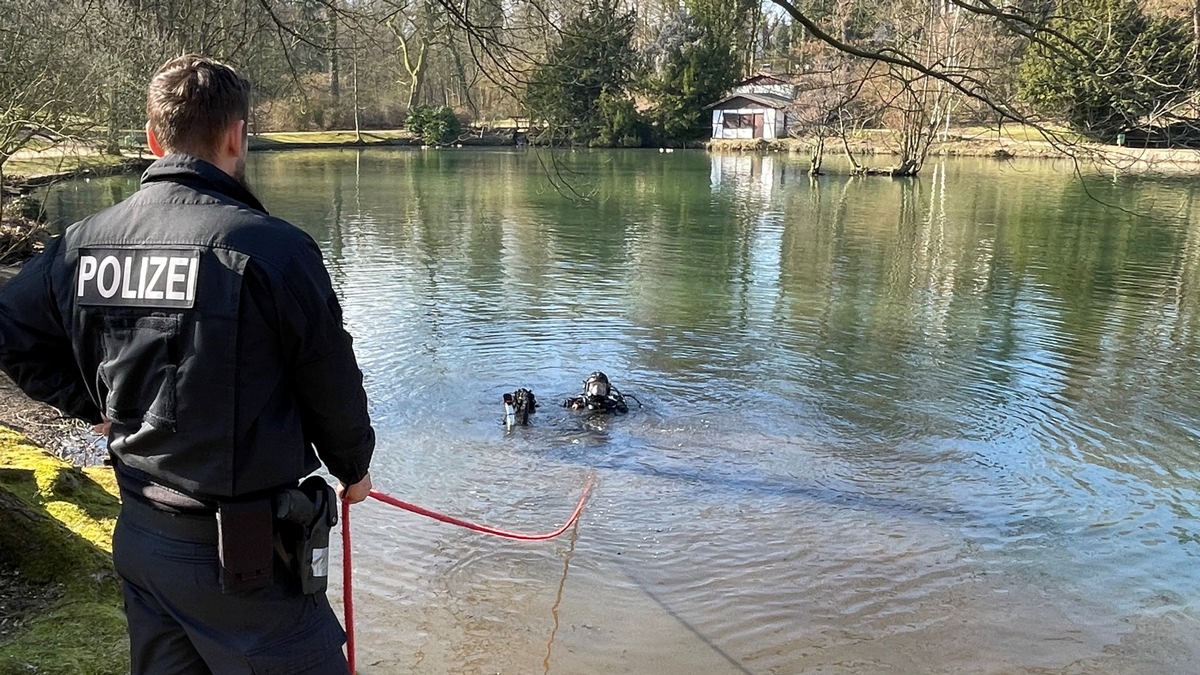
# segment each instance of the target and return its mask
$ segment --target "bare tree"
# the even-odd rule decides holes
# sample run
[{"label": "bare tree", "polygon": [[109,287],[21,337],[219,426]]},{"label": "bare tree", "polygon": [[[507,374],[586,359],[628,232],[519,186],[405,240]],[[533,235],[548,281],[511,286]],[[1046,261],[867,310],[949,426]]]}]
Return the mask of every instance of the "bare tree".
[{"label": "bare tree", "polygon": [[814,144],[809,173],[813,175],[820,175],[827,140],[835,138],[839,140],[853,172],[860,173],[862,169],[850,147],[850,139],[878,117],[878,112],[864,92],[879,78],[875,64],[850,57],[831,49],[822,49],[819,54],[809,60],[809,70],[800,78],[796,102],[788,111],[789,133],[797,137],[810,139]]},{"label": "bare tree", "polygon": [[6,9],[4,21],[0,26],[0,218],[4,217],[4,166],[17,152],[30,147],[45,148],[60,143],[90,127],[90,123],[72,116],[76,99],[83,91],[89,75],[88,71],[63,68],[57,40],[63,38],[70,40],[71,32],[78,24],[78,15],[68,3],[54,3],[51,8],[36,0],[13,0]]},{"label": "bare tree", "polygon": [[399,44],[400,64],[404,70],[408,92],[405,108],[410,109],[419,104],[422,89],[429,66],[428,53],[431,46],[440,33],[445,33],[445,27],[436,25],[437,17],[432,0],[414,0],[400,6],[385,22]]}]

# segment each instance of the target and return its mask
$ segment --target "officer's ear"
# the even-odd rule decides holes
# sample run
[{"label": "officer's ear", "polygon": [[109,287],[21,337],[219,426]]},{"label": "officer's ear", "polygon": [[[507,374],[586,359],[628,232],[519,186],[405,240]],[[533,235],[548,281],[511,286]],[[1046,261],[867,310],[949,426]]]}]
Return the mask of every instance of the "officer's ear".
[{"label": "officer's ear", "polygon": [[240,158],[247,153],[247,141],[248,141],[246,124],[246,120],[237,120],[226,127],[225,131],[221,138],[220,155],[226,157],[235,159]]},{"label": "officer's ear", "polygon": [[157,157],[161,158],[166,154],[160,144],[149,121],[147,121],[146,125],[147,143],[152,153]]}]

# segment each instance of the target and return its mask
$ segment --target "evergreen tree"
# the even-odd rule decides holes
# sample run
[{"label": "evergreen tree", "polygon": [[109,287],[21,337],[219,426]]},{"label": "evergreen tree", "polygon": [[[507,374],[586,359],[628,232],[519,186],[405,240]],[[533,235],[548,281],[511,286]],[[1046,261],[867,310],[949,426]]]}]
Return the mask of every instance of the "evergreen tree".
[{"label": "evergreen tree", "polygon": [[662,29],[650,50],[653,71],[645,83],[645,90],[653,105],[650,115],[660,142],[675,143],[697,140],[708,135],[710,111],[706,107],[719,99],[741,78],[742,70],[738,54],[743,48],[748,18],[754,5],[753,0],[687,0],[686,7],[674,15]]},{"label": "evergreen tree", "polygon": [[583,13],[563,29],[561,39],[551,50],[545,63],[533,72],[526,93],[526,106],[531,117],[547,121],[552,141],[576,144],[642,145],[641,123],[628,92],[638,70],[638,55],[632,45],[636,22],[635,13],[619,11],[616,0],[590,0]]},{"label": "evergreen tree", "polygon": [[1061,116],[1073,129],[1097,140],[1112,140],[1117,133],[1140,126],[1146,117],[1186,98],[1196,76],[1188,24],[1180,19],[1147,16],[1135,0],[1060,0],[1054,26],[1059,33],[1031,46],[1020,67],[1019,90],[1022,97],[1044,113]]},{"label": "evergreen tree", "polygon": [[713,29],[702,24],[689,13],[681,13],[663,30],[654,49],[656,72],[647,80],[646,91],[654,106],[650,117],[660,141],[664,143],[686,142],[703,138],[709,131],[709,104],[714,103],[736,82],[740,73],[736,57],[729,41],[720,39]]}]

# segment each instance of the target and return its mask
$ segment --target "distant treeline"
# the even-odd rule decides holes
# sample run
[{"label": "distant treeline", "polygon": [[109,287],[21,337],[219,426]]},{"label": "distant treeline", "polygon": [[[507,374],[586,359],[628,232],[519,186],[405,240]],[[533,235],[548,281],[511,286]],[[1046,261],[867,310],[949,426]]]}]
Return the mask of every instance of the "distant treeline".
[{"label": "distant treeline", "polygon": [[1086,138],[1114,142],[1118,134],[1150,138],[1158,128],[1187,129],[1196,115],[1200,3],[1177,0],[1024,0],[998,4],[984,0],[374,0],[6,0],[0,28],[0,166],[17,149],[80,138],[117,151],[142,124],[145,82],[158,64],[182,52],[199,52],[226,60],[243,70],[257,86],[252,125],[261,131],[401,127],[415,109],[422,125],[448,137],[465,125],[522,119],[542,130],[543,141],[580,145],[635,146],[689,143],[709,135],[709,106],[742,78],[766,69],[796,86],[795,103],[788,112],[792,133],[822,140],[874,125],[908,131],[899,154],[918,168],[938,130],[957,123],[1020,122],[1048,129],[1067,127]]}]

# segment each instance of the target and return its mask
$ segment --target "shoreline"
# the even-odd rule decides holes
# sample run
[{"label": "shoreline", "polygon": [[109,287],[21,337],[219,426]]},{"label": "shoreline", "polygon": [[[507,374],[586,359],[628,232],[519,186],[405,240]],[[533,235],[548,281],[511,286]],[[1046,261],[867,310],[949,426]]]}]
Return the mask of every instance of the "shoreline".
[{"label": "shoreline", "polygon": [[[5,164],[1,189],[5,189],[8,198],[17,197],[61,181],[85,177],[139,173],[156,161],[147,147],[139,144],[126,149],[119,155],[105,154],[92,149],[73,146],[40,151],[20,150]],[[361,131],[361,141],[351,129],[320,132],[272,132],[253,135],[248,139],[249,151],[256,152],[325,149],[357,149],[387,147],[435,148],[504,147],[513,145],[507,134],[480,132],[462,136],[453,142],[432,147],[405,130]]]},{"label": "shoreline", "polygon": [[[949,140],[936,143],[930,148],[928,159],[950,157],[1007,160],[1060,160],[1076,162],[1083,167],[1090,166],[1098,170],[1136,173],[1168,173],[1172,174],[1200,172],[1200,150],[1173,148],[1137,148],[1080,141],[1059,143],[1025,138],[999,137],[993,132],[990,139],[977,135],[952,135]],[[814,140],[799,138],[771,139],[714,139],[705,144],[705,150],[722,153],[763,153],[812,154],[815,148]],[[850,150],[859,161],[900,155],[885,138],[860,138],[849,142]],[[846,155],[838,140],[827,139],[823,159],[843,159]]]},{"label": "shoreline", "polygon": [[[930,147],[929,158],[968,157],[1004,160],[1066,160],[1092,165],[1099,169],[1137,173],[1175,173],[1200,171],[1200,150],[1139,148],[1082,142],[1062,145],[1032,138],[1026,129],[1024,137],[965,129]],[[155,161],[146,148],[136,147],[119,156],[78,149],[18,153],[9,163],[14,167],[5,169],[3,188],[11,195],[19,197],[58,182],[85,177],[138,173]],[[356,139],[353,131],[340,130],[324,132],[272,132],[252,136],[249,140],[250,152],[273,152],[322,149],[353,149],[397,147],[426,149],[510,147],[512,143],[507,134],[479,133],[461,137],[452,143],[431,146],[403,130],[361,132],[361,140]],[[816,143],[810,138],[769,139],[712,139],[682,148],[639,148],[654,152],[694,149],[717,153],[785,153],[791,155],[812,155]],[[866,132],[849,142],[850,150],[858,160],[899,156],[887,137],[894,132],[879,130]],[[846,156],[838,140],[827,139],[823,158],[836,160]]]}]

